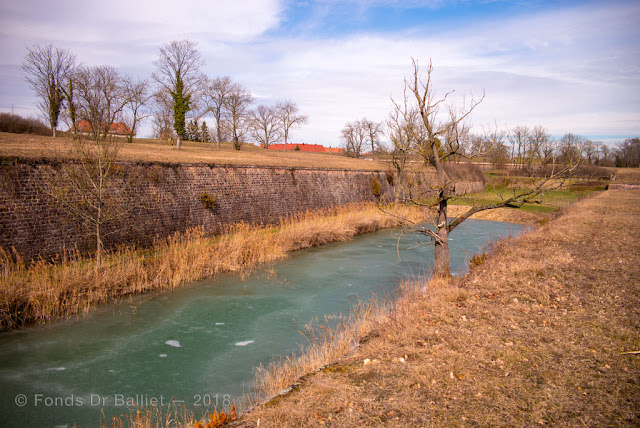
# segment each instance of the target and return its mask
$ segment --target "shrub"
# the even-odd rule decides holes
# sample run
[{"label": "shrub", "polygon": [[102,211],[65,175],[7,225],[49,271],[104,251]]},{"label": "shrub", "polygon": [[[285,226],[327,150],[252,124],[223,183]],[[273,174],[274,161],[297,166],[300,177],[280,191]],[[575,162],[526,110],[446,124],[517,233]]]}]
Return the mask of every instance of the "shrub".
[{"label": "shrub", "polygon": [[376,176],[373,176],[372,179],[371,184],[371,188],[372,192],[376,198],[379,198],[381,193],[381,186]]},{"label": "shrub", "polygon": [[394,176],[393,172],[389,171],[386,171],[386,179],[389,185],[393,186],[394,184]]},{"label": "shrub", "polygon": [[200,196],[200,200],[204,208],[207,209],[214,210],[215,208],[216,199],[215,196],[207,193],[202,193]]},{"label": "shrub", "polygon": [[41,135],[47,136],[51,135],[51,131],[49,127],[40,120],[33,118],[24,118],[18,115],[7,113],[0,113],[0,132],[23,133]]},{"label": "shrub", "polygon": [[487,254],[483,252],[483,253],[476,255],[473,256],[470,260],[469,265],[471,269],[481,265],[488,258]]}]

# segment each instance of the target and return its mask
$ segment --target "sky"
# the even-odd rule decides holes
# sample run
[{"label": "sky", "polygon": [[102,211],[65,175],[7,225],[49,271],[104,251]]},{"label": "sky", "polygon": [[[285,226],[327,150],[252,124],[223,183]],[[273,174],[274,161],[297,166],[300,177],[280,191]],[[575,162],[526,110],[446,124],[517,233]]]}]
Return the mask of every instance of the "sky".
[{"label": "sky", "polygon": [[[637,0],[580,1],[544,0],[245,0],[232,2],[220,0],[125,0],[0,0],[0,111],[29,116],[38,116],[37,100],[19,68],[30,45],[47,43],[73,51],[84,65],[111,65],[130,76],[150,78],[160,46],[174,40],[195,40],[206,63],[201,71],[211,77],[228,76],[250,89],[257,104],[273,105],[278,99],[292,99],[310,120],[291,135],[294,142],[339,146],[340,131],[347,122],[365,118],[384,122],[392,109],[392,100],[402,100],[405,78],[412,76],[412,57],[425,68],[431,59],[434,68],[432,81],[438,96],[455,89],[449,100],[458,104],[484,92],[485,98],[472,114],[473,132],[481,133],[493,126],[505,127],[544,125],[557,138],[568,132],[611,144],[640,134],[640,4]],[[142,126],[141,137],[151,133],[150,122]]]}]

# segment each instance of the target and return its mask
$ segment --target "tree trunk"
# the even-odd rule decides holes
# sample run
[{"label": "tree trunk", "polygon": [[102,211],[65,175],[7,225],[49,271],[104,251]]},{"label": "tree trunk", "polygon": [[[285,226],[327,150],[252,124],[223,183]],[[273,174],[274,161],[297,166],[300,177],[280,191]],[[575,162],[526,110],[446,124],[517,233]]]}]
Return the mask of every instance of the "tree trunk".
[{"label": "tree trunk", "polygon": [[439,278],[447,278],[451,276],[450,271],[450,261],[448,237],[447,216],[447,200],[440,201],[436,233],[438,237],[435,241],[434,254],[434,261],[433,276]]},{"label": "tree trunk", "polygon": [[179,150],[181,147],[181,136],[179,135],[177,135],[176,144],[176,148]]},{"label": "tree trunk", "polygon": [[55,137],[56,137],[56,128],[54,127],[52,127],[52,136]]}]

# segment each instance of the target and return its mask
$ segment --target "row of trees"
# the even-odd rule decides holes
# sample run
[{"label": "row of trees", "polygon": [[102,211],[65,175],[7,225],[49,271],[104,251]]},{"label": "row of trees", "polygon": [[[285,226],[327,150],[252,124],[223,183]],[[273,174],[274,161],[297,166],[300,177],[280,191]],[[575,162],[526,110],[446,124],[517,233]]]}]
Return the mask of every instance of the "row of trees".
[{"label": "row of trees", "polygon": [[48,122],[54,137],[61,121],[66,120],[73,131],[77,133],[79,122],[86,121],[89,125],[89,134],[96,140],[103,138],[109,133],[113,123],[117,120],[125,122],[130,130],[130,140],[135,135],[140,121],[149,116],[149,112],[145,109],[151,97],[149,81],[136,79],[120,73],[113,66],[84,66],[78,63],[76,56],[68,50],[57,48],[50,44],[45,46],[36,45],[30,48],[21,67],[26,79],[35,91],[39,101],[39,107]]},{"label": "row of trees", "polygon": [[[555,140],[544,126],[517,126],[513,128],[501,128],[496,125],[487,127],[479,134],[470,133],[469,121],[465,120],[455,128],[455,132],[446,132],[439,139],[444,149],[451,151],[450,161],[458,162],[464,158],[488,162],[499,167],[509,165],[513,168],[530,169],[535,166],[560,163],[566,165],[580,161],[584,164],[591,164],[601,166],[638,166],[640,151],[638,138],[628,139],[614,147],[601,142],[594,142],[571,132]],[[399,113],[396,105],[385,122],[374,122],[366,118],[356,121],[346,123],[341,132],[341,139],[348,156],[359,157],[365,154],[387,153],[397,158],[408,154],[414,141],[409,136],[420,129],[421,118],[415,111]],[[390,148],[380,140],[385,133],[390,141]],[[449,112],[450,116],[455,117],[457,112]]]},{"label": "row of trees", "polygon": [[[282,100],[271,106],[260,105],[253,109],[254,100],[249,89],[227,76],[211,78],[200,72],[205,63],[194,41],[184,40],[170,42],[160,48],[151,79],[136,79],[121,74],[111,66],[86,67],[78,63],[76,56],[68,50],[57,48],[50,44],[45,46],[35,45],[29,49],[21,68],[39,100],[39,108],[48,122],[54,136],[61,121],[66,121],[74,133],[80,121],[88,121],[92,137],[96,140],[106,137],[113,123],[124,122],[130,130],[129,140],[135,136],[141,121],[149,117],[153,117],[153,131],[156,138],[168,139],[175,138],[178,149],[183,139],[218,142],[231,141],[238,150],[243,140],[250,138],[266,147],[277,142],[288,144],[292,130],[308,121],[292,100]],[[214,130],[207,128],[205,122],[198,124],[206,116],[214,118]]]}]

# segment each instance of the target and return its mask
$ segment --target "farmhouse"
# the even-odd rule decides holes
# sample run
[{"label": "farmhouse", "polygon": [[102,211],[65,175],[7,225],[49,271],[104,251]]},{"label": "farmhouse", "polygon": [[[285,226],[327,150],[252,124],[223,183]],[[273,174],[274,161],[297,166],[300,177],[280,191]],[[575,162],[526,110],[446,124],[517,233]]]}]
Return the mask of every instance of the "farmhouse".
[{"label": "farmhouse", "polygon": [[[111,124],[109,130],[108,135],[113,136],[127,136],[131,134],[131,129],[125,124],[121,122],[115,123],[115,122]],[[78,122],[77,127],[78,132],[87,134],[92,132],[92,128],[90,123],[86,120],[82,120]]]}]

